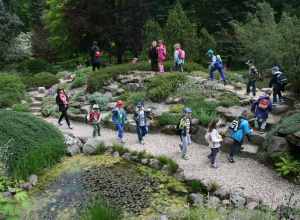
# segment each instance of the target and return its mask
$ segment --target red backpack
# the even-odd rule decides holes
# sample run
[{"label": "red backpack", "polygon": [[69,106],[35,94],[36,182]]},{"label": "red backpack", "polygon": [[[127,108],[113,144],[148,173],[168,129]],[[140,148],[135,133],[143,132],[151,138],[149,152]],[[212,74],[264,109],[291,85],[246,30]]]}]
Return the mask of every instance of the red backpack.
[{"label": "red backpack", "polygon": [[178,57],[180,59],[184,60],[185,58],[185,51],[184,50],[178,49],[179,54]]},{"label": "red backpack", "polygon": [[264,98],[260,100],[258,106],[259,109],[265,111],[269,108],[268,107],[270,104],[269,98]]},{"label": "red backpack", "polygon": [[100,57],[100,51],[95,51],[95,57],[98,58]]}]

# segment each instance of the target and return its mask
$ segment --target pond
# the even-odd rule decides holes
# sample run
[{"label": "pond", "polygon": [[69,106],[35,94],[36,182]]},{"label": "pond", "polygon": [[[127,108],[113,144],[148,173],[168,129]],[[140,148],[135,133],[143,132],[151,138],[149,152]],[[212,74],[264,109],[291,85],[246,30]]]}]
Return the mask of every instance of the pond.
[{"label": "pond", "polygon": [[98,155],[94,156],[87,156],[80,154],[73,157],[65,158],[64,161],[47,170],[43,176],[41,176],[36,187],[29,191],[29,200],[33,207],[22,214],[22,219],[45,219],[49,220],[54,219],[79,219],[80,213],[88,207],[89,202],[89,198],[102,196],[122,208],[125,212],[124,219],[144,219],[150,216],[176,209],[182,209],[184,204],[188,203],[187,197],[188,187],[171,176],[164,174],[157,170],[141,164],[120,158],[113,158],[109,156]]}]

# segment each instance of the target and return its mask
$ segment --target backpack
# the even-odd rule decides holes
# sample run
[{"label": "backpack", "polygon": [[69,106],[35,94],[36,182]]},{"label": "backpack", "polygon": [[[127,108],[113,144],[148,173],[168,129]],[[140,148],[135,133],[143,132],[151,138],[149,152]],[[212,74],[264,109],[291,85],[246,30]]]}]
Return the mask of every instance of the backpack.
[{"label": "backpack", "polygon": [[95,51],[95,57],[98,58],[100,57],[100,51]]},{"label": "backpack", "polygon": [[208,144],[212,141],[210,134],[211,132],[210,133],[208,129],[205,135],[205,139]]},{"label": "backpack", "polygon": [[182,133],[183,129],[180,129],[179,127],[181,119],[180,119],[175,129],[176,133],[179,135],[183,134]]},{"label": "backpack", "polygon": [[220,55],[218,55],[216,56],[219,63],[222,63],[222,60]]},{"label": "backpack", "polygon": [[185,58],[185,51],[184,50],[178,49],[179,54],[178,57],[180,59],[184,60]]},{"label": "backpack", "polygon": [[229,128],[234,131],[237,131],[240,123],[240,119],[238,118],[236,119],[235,119],[230,123]]},{"label": "backpack", "polygon": [[288,80],[287,79],[283,73],[279,73],[281,74],[278,74],[277,78],[277,82],[279,86],[283,87],[287,85],[288,84]]},{"label": "backpack", "polygon": [[259,109],[265,111],[269,108],[268,107],[270,104],[269,98],[264,98],[260,100],[258,106]]}]

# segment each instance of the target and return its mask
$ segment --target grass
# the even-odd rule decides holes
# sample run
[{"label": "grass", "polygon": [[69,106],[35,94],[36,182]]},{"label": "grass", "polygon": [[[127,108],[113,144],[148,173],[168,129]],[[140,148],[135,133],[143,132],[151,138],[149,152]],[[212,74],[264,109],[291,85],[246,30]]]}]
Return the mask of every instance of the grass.
[{"label": "grass", "polygon": [[165,165],[169,164],[171,173],[177,172],[176,171],[179,167],[179,165],[172,159],[165,156],[160,156],[156,159],[158,159],[160,168],[164,166]]},{"label": "grass", "polygon": [[81,112],[73,107],[71,107],[70,110],[73,114],[80,114]]},{"label": "grass", "polygon": [[170,108],[169,113],[183,113],[184,107],[183,105],[174,105]]},{"label": "grass", "polygon": [[76,102],[77,100],[78,102],[78,98],[83,94],[83,91],[81,91],[77,93],[72,99],[72,101]]},{"label": "grass", "polygon": [[108,115],[104,117],[104,122],[107,123],[108,123],[112,116],[110,115]]},{"label": "grass", "polygon": [[144,151],[139,152],[137,156],[138,156],[139,159],[142,159],[146,157],[146,150],[142,150]]},{"label": "grass", "polygon": [[118,151],[120,155],[123,155],[125,153],[129,153],[130,151],[130,150],[120,145],[115,143],[113,146],[113,150],[116,151]]},{"label": "grass", "polygon": [[104,142],[100,142],[99,146],[95,152],[96,155],[102,155],[107,149],[107,147],[106,147]]},{"label": "grass", "polygon": [[25,97],[25,101],[28,103],[32,103],[33,102],[31,98],[27,97]]},{"label": "grass", "polygon": [[190,187],[191,192],[196,193],[200,193],[201,191],[202,186],[200,182],[196,180],[192,180]]},{"label": "grass", "polygon": [[215,182],[213,181],[209,183],[208,186],[208,191],[211,193],[215,192],[216,190],[220,188],[220,186]]},{"label": "grass", "polygon": [[219,102],[219,106],[220,105],[224,107],[231,107],[235,105],[234,102],[233,102],[230,100],[223,100]]},{"label": "grass", "polygon": [[26,112],[30,112],[30,110],[29,106],[20,104],[16,104],[13,106],[13,110],[15,111]]}]

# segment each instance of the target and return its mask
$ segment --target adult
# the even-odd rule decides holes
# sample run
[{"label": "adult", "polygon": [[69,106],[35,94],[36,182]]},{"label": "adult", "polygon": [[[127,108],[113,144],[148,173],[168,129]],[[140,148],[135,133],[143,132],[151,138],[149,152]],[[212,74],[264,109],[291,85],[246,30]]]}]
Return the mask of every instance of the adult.
[{"label": "adult", "polygon": [[277,94],[281,103],[285,103],[284,102],[281,92],[284,92],[285,90],[285,86],[280,84],[279,79],[280,75],[285,75],[281,72],[280,72],[278,67],[276,66],[272,67],[274,68],[268,69],[272,71],[272,77],[269,83],[269,89],[270,87],[271,89],[274,84],[273,91],[273,105],[276,106],[277,104]]},{"label": "adult", "polygon": [[93,71],[95,71],[96,66],[99,71],[101,63],[100,52],[98,45],[97,47],[97,42],[95,41],[94,40],[93,45],[90,50],[91,62],[93,66]]},{"label": "adult", "polygon": [[248,79],[247,87],[245,95],[250,95],[250,88],[252,85],[253,97],[257,96],[256,95],[256,81],[259,75],[258,71],[254,64],[254,60],[250,59],[245,64],[249,66],[248,75]]},{"label": "adult", "polygon": [[210,77],[212,81],[213,79],[213,72],[216,70],[218,70],[223,80],[224,84],[225,87],[227,83],[226,80],[225,76],[223,72],[223,67],[221,63],[214,54],[212,50],[208,50],[206,54],[207,55],[211,58],[212,62],[208,62],[210,70]]},{"label": "adult", "polygon": [[60,112],[62,112],[62,114],[59,119],[58,122],[59,125],[64,125],[61,122],[64,117],[65,117],[65,119],[69,128],[72,129],[73,129],[71,125],[70,124],[69,119],[69,115],[68,117],[67,111],[69,107],[69,99],[65,92],[63,88],[58,88],[57,90],[56,103],[58,106]]},{"label": "adult", "polygon": [[184,63],[184,59],[180,59],[180,55],[179,57],[181,51],[180,48],[180,43],[179,45],[178,43],[174,45],[174,62],[175,64],[174,69],[176,73],[178,66],[180,70],[180,72],[183,72],[183,67],[182,67]]},{"label": "adult", "polygon": [[158,51],[157,42],[155,41],[153,41],[149,51],[149,58],[151,62],[151,71],[153,71],[158,72],[159,68],[158,67]]}]

